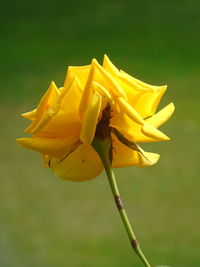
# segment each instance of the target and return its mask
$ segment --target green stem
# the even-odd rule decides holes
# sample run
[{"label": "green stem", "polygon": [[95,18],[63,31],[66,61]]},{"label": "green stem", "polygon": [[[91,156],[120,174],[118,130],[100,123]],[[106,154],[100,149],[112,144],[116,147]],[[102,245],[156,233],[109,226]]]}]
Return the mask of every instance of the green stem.
[{"label": "green stem", "polygon": [[132,246],[136,253],[139,257],[146,267],[151,267],[149,263],[143,253],[141,249],[134,233],[131,226],[122,202],[121,199],[118,188],[113,171],[112,170],[109,158],[109,152],[110,148],[109,143],[97,139],[93,142],[93,146],[100,156],[104,166],[109,182],[115,201],[117,207],[129,238]]},{"label": "green stem", "polygon": [[122,220],[129,238],[132,246],[135,251],[146,267],[150,267],[150,265],[144,255],[140,248],[139,244],[133,231],[128,218],[125,210],[122,203],[117,185],[114,174],[110,166],[106,166],[104,163],[104,165],[107,175],[110,185],[114,198],[120,214]]}]

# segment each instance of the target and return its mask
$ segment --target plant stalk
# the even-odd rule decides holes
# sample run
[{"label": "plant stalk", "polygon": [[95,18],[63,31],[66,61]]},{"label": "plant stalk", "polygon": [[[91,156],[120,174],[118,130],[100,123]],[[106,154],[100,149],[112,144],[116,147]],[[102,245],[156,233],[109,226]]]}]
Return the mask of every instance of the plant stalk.
[{"label": "plant stalk", "polygon": [[132,247],[143,263],[145,267],[151,267],[151,266],[144,255],[140,247],[135,235],[133,231],[127,215],[122,202],[118,188],[113,171],[111,167],[109,156],[110,146],[109,142],[103,141],[97,139],[93,141],[93,146],[99,155],[101,159],[105,169],[109,182],[115,202],[121,217],[123,223],[127,233],[132,246]]}]

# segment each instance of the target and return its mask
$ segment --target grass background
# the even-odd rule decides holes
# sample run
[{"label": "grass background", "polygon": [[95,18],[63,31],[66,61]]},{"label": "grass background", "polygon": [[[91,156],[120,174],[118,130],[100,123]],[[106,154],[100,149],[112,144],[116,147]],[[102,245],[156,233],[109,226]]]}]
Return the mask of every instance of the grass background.
[{"label": "grass background", "polygon": [[145,169],[128,168],[115,171],[125,205],[143,250],[154,266],[159,265],[182,267],[200,267],[199,196],[199,155],[200,146],[198,141],[200,129],[199,122],[199,104],[200,90],[199,86],[200,56],[200,2],[192,0],[142,1],[110,1],[52,1],[2,0],[0,4],[0,52],[1,56],[0,69],[0,160],[0,267],[96,267],[143,266],[132,251],[113,202],[108,183],[104,174],[89,182],[83,183],[62,182],[54,177],[50,170],[44,169],[40,159],[36,153],[23,149],[15,144],[15,138],[24,136],[22,131],[28,123],[18,115],[32,108],[53,79],[60,87],[63,83],[67,65],[87,65],[94,56],[101,62],[103,54],[107,53],[116,66],[145,81],[154,84],[168,84],[169,88],[159,108],[172,101],[176,104],[176,112],[171,120],[161,129],[173,138],[170,142],[146,145],[145,148],[161,154],[161,159],[156,166]]}]

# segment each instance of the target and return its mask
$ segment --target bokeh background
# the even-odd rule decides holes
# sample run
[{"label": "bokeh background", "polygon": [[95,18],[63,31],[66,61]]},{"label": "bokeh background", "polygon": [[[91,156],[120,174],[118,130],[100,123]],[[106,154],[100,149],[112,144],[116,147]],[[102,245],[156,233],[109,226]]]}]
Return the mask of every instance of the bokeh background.
[{"label": "bokeh background", "polygon": [[152,144],[144,147],[150,151],[161,153],[161,159],[156,166],[145,169],[129,168],[116,170],[117,179],[129,216],[145,254],[153,266],[161,265],[181,267],[200,267],[200,235],[199,190],[200,186],[199,173],[199,139],[200,53],[200,2],[192,0],[145,1],[111,0],[94,1],[90,0],[80,1],[0,0],[0,121],[0,237],[0,266],[5,267],[113,267],[142,266],[131,248],[114,204],[105,174],[89,182],[81,183],[64,182],[55,178],[51,171],[44,168],[38,154],[21,148],[15,142],[15,138],[25,136],[22,131],[28,123],[18,115],[33,108],[53,80],[62,87],[68,65],[87,65],[94,56],[101,62],[105,52],[117,67],[146,82],[157,85],[168,84],[168,90],[159,108],[172,101],[176,104],[176,111],[173,118],[161,129],[173,139],[169,142]]}]

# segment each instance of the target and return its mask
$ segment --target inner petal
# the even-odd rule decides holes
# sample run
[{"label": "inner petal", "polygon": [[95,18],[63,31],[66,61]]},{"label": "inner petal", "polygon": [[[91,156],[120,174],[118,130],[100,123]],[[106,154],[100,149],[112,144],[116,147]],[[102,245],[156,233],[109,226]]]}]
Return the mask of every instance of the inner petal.
[{"label": "inner petal", "polygon": [[92,141],[94,137],[99,116],[101,109],[102,98],[100,94],[96,91],[95,91],[89,104],[84,117],[80,135],[80,140],[84,143],[88,143],[89,145]]}]

